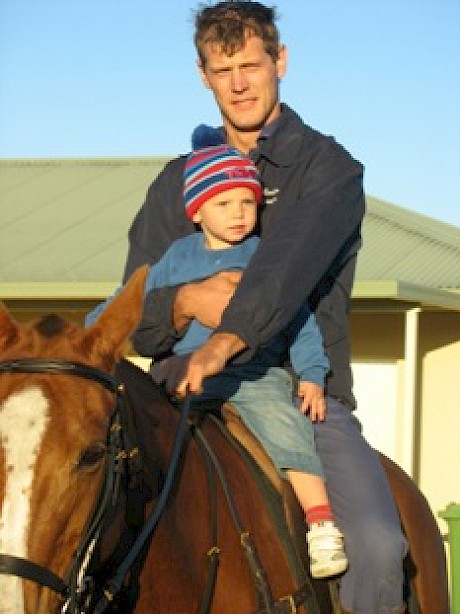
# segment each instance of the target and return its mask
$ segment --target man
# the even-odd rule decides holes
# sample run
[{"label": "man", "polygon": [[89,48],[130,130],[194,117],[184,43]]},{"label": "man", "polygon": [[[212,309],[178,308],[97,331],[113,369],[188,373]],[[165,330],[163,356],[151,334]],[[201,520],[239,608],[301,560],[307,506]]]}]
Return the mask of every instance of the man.
[{"label": "man", "polygon": [[[183,394],[201,392],[203,378],[220,372],[229,361],[244,362],[292,320],[306,298],[316,316],[331,365],[331,373],[327,381],[327,420],[315,425],[316,444],[324,469],[332,507],[345,536],[350,569],[341,577],[340,597],[346,611],[373,614],[404,612],[402,563],[407,549],[391,493],[377,455],[364,440],[352,411],[354,407],[349,352],[348,311],[357,255],[361,242],[360,231],[364,208],[361,165],[336,142],[305,125],[296,114],[279,100],[279,83],[286,71],[287,50],[279,41],[274,10],[256,2],[232,1],[204,7],[196,16],[195,42],[199,56],[198,66],[204,85],[212,91],[222,116],[223,128],[216,132],[228,143],[251,156],[259,169],[264,187],[265,203],[261,213],[260,244],[243,276],[224,272],[211,279],[169,290],[148,293],[143,321],[133,340],[138,353],[159,358],[166,356],[193,317],[216,331],[202,347],[193,353],[186,366],[174,374],[170,387]],[[195,231],[192,223],[185,216],[181,187],[185,157],[171,161],[150,188],[146,200],[135,219],[129,233],[130,246],[124,280],[141,264],[156,262],[173,240]],[[168,327],[163,323],[165,313],[170,314]],[[215,131],[206,135],[208,141],[216,137]]]}]

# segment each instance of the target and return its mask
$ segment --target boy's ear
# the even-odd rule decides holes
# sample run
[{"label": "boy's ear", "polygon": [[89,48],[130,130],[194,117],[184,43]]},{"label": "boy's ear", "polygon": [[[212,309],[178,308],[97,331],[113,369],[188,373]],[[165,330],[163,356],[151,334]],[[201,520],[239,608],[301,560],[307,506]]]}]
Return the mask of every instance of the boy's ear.
[{"label": "boy's ear", "polygon": [[192,219],[193,222],[198,224],[199,222],[200,224],[202,219],[201,214],[199,210],[197,212],[193,214]]}]

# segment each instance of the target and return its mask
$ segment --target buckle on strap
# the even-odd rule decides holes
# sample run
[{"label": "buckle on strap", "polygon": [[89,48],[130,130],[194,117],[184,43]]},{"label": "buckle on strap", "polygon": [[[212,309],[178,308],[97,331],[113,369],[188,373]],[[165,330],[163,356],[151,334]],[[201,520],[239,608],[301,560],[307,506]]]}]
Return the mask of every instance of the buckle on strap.
[{"label": "buckle on strap", "polygon": [[[282,604],[283,610],[282,609],[283,614],[285,612],[291,614],[296,614],[297,612],[297,605],[295,600],[293,594],[290,594],[280,598],[277,603]],[[289,609],[287,610],[284,609],[284,604],[286,604]],[[278,612],[278,608],[276,608],[276,612]]]},{"label": "buckle on strap", "polygon": [[[270,614],[297,614],[298,607],[305,603],[312,595],[311,588],[306,583],[305,585],[291,593],[277,599],[273,602]],[[257,611],[257,614],[269,614],[265,608]]]}]

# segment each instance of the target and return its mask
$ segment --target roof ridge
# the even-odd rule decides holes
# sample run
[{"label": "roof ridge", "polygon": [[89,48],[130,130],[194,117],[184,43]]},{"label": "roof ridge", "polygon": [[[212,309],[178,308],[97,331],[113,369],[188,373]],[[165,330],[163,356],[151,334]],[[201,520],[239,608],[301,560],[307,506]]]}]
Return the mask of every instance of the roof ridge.
[{"label": "roof ridge", "polygon": [[50,157],[44,158],[0,158],[0,166],[8,167],[17,166],[21,167],[44,166],[65,166],[69,165],[80,166],[109,165],[117,166],[120,165],[148,165],[157,163],[159,161],[169,161],[174,156],[164,155],[156,156],[106,156],[82,158],[84,157],[54,158]]},{"label": "roof ridge", "polygon": [[[373,217],[413,235],[443,246],[448,249],[460,253],[460,228],[455,226],[408,209],[371,197],[366,197],[367,205],[368,205],[366,214]],[[430,222],[429,226],[426,222]]]}]

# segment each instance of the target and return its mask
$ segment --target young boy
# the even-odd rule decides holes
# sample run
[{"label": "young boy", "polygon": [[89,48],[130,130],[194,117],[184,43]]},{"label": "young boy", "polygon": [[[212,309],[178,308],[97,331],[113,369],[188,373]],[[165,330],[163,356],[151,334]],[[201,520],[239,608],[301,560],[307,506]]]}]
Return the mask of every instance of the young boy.
[{"label": "young boy", "polygon": [[[307,536],[312,577],[325,577],[342,573],[347,567],[342,535],[335,524],[324,483],[322,468],[315,451],[312,425],[306,414],[314,421],[325,419],[324,385],[329,366],[323,347],[322,338],[313,315],[305,306],[296,315],[288,328],[256,353],[251,360],[243,364],[228,364],[222,373],[205,379],[199,399],[220,399],[230,401],[246,425],[260,441],[280,473],[289,480],[304,512],[309,529]],[[257,247],[258,237],[252,236],[257,220],[257,208],[262,202],[262,190],[257,169],[251,160],[227,144],[195,150],[188,156],[184,173],[184,196],[187,216],[201,227],[201,231],[175,241],[160,261],[151,267],[146,286],[146,293],[154,288],[178,285],[206,278],[219,271],[244,270]],[[174,354],[187,355],[202,345],[213,331],[193,319],[186,333],[173,347]],[[299,380],[296,393],[300,401],[300,411],[294,407],[292,377],[281,365],[287,350]],[[151,373],[158,383],[167,365],[167,360],[153,363]],[[103,308],[103,303],[87,317],[87,324],[91,323]]]}]

